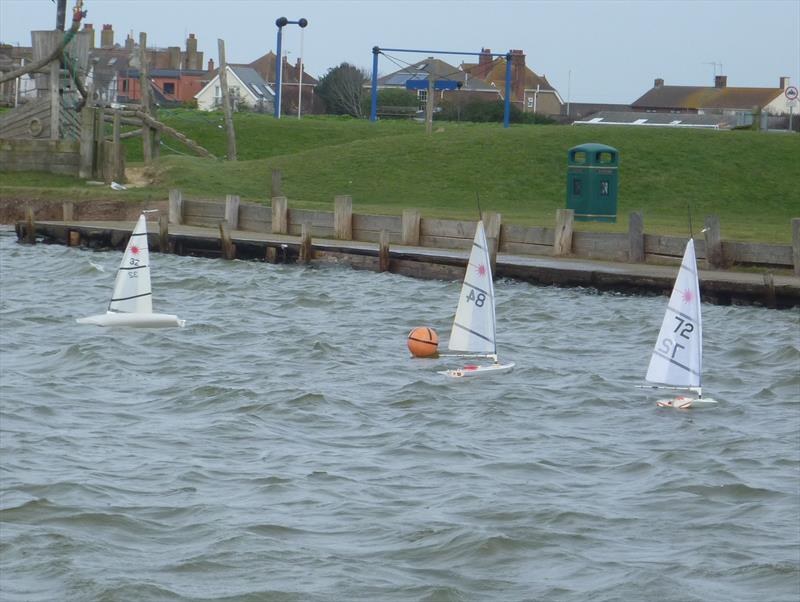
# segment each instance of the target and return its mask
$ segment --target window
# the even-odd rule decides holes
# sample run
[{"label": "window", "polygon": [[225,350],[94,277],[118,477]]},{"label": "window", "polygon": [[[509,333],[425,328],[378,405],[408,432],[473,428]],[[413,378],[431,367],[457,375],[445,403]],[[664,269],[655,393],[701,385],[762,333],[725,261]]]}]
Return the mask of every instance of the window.
[{"label": "window", "polygon": [[418,91],[419,110],[425,110],[427,99],[427,90],[423,89]]},{"label": "window", "polygon": [[163,92],[168,95],[174,95],[175,93],[175,83],[173,82],[165,82],[163,85]]},{"label": "window", "polygon": [[122,82],[122,90],[123,92],[127,92],[128,90],[128,79],[123,79]]}]

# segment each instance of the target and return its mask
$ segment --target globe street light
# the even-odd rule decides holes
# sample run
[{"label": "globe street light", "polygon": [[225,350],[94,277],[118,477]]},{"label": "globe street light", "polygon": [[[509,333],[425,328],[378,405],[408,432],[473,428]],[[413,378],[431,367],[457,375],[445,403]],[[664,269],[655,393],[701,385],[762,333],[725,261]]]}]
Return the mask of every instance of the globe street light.
[{"label": "globe street light", "polygon": [[282,28],[289,24],[296,24],[303,28],[307,27],[308,22],[304,17],[296,21],[291,21],[284,17],[280,17],[275,22],[278,29],[277,35],[276,54],[276,87],[275,110],[274,114],[275,118],[280,119],[281,109],[282,65],[283,62],[281,52],[282,32]]}]

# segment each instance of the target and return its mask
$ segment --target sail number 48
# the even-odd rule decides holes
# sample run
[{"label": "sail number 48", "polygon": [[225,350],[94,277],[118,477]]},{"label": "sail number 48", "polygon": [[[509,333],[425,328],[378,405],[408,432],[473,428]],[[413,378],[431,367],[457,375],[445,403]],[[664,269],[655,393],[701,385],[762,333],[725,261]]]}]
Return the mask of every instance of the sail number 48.
[{"label": "sail number 48", "polygon": [[476,294],[474,290],[471,290],[467,298],[468,301],[473,301],[477,307],[482,307],[484,304],[486,298],[485,294],[481,292]]}]

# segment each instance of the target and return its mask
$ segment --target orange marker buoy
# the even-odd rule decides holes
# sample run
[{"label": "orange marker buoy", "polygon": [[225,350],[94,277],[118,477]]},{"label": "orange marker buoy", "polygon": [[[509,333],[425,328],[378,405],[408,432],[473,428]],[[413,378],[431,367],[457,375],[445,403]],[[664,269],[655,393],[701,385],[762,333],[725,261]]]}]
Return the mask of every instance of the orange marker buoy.
[{"label": "orange marker buoy", "polygon": [[416,327],[408,334],[407,345],[409,350],[414,357],[429,357],[437,354],[438,350],[438,344],[439,340],[436,331],[428,327]]}]

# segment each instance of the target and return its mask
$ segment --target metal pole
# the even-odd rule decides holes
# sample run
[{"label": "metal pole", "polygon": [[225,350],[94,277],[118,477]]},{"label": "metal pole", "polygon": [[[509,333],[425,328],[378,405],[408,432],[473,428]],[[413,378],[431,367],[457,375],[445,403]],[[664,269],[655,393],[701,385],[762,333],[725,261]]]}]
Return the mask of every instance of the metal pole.
[{"label": "metal pole", "polygon": [[302,91],[303,69],[303,44],[304,28],[301,28],[300,45],[300,67],[298,89],[298,119],[301,119]]},{"label": "metal pole", "polygon": [[378,59],[380,52],[379,46],[374,46],[372,50],[373,54],[372,76],[371,87],[371,106],[370,121],[375,122],[377,118],[377,83]]},{"label": "metal pole", "polygon": [[504,128],[510,128],[510,103],[511,81],[511,54],[510,52],[505,55],[507,63],[506,68],[505,95],[504,124]]},{"label": "metal pole", "polygon": [[281,49],[282,39],[282,28],[288,21],[284,16],[276,20],[276,26],[278,26],[276,48],[276,72],[274,117],[280,120],[281,104],[281,88],[282,84],[281,80],[282,68],[282,53]]}]

